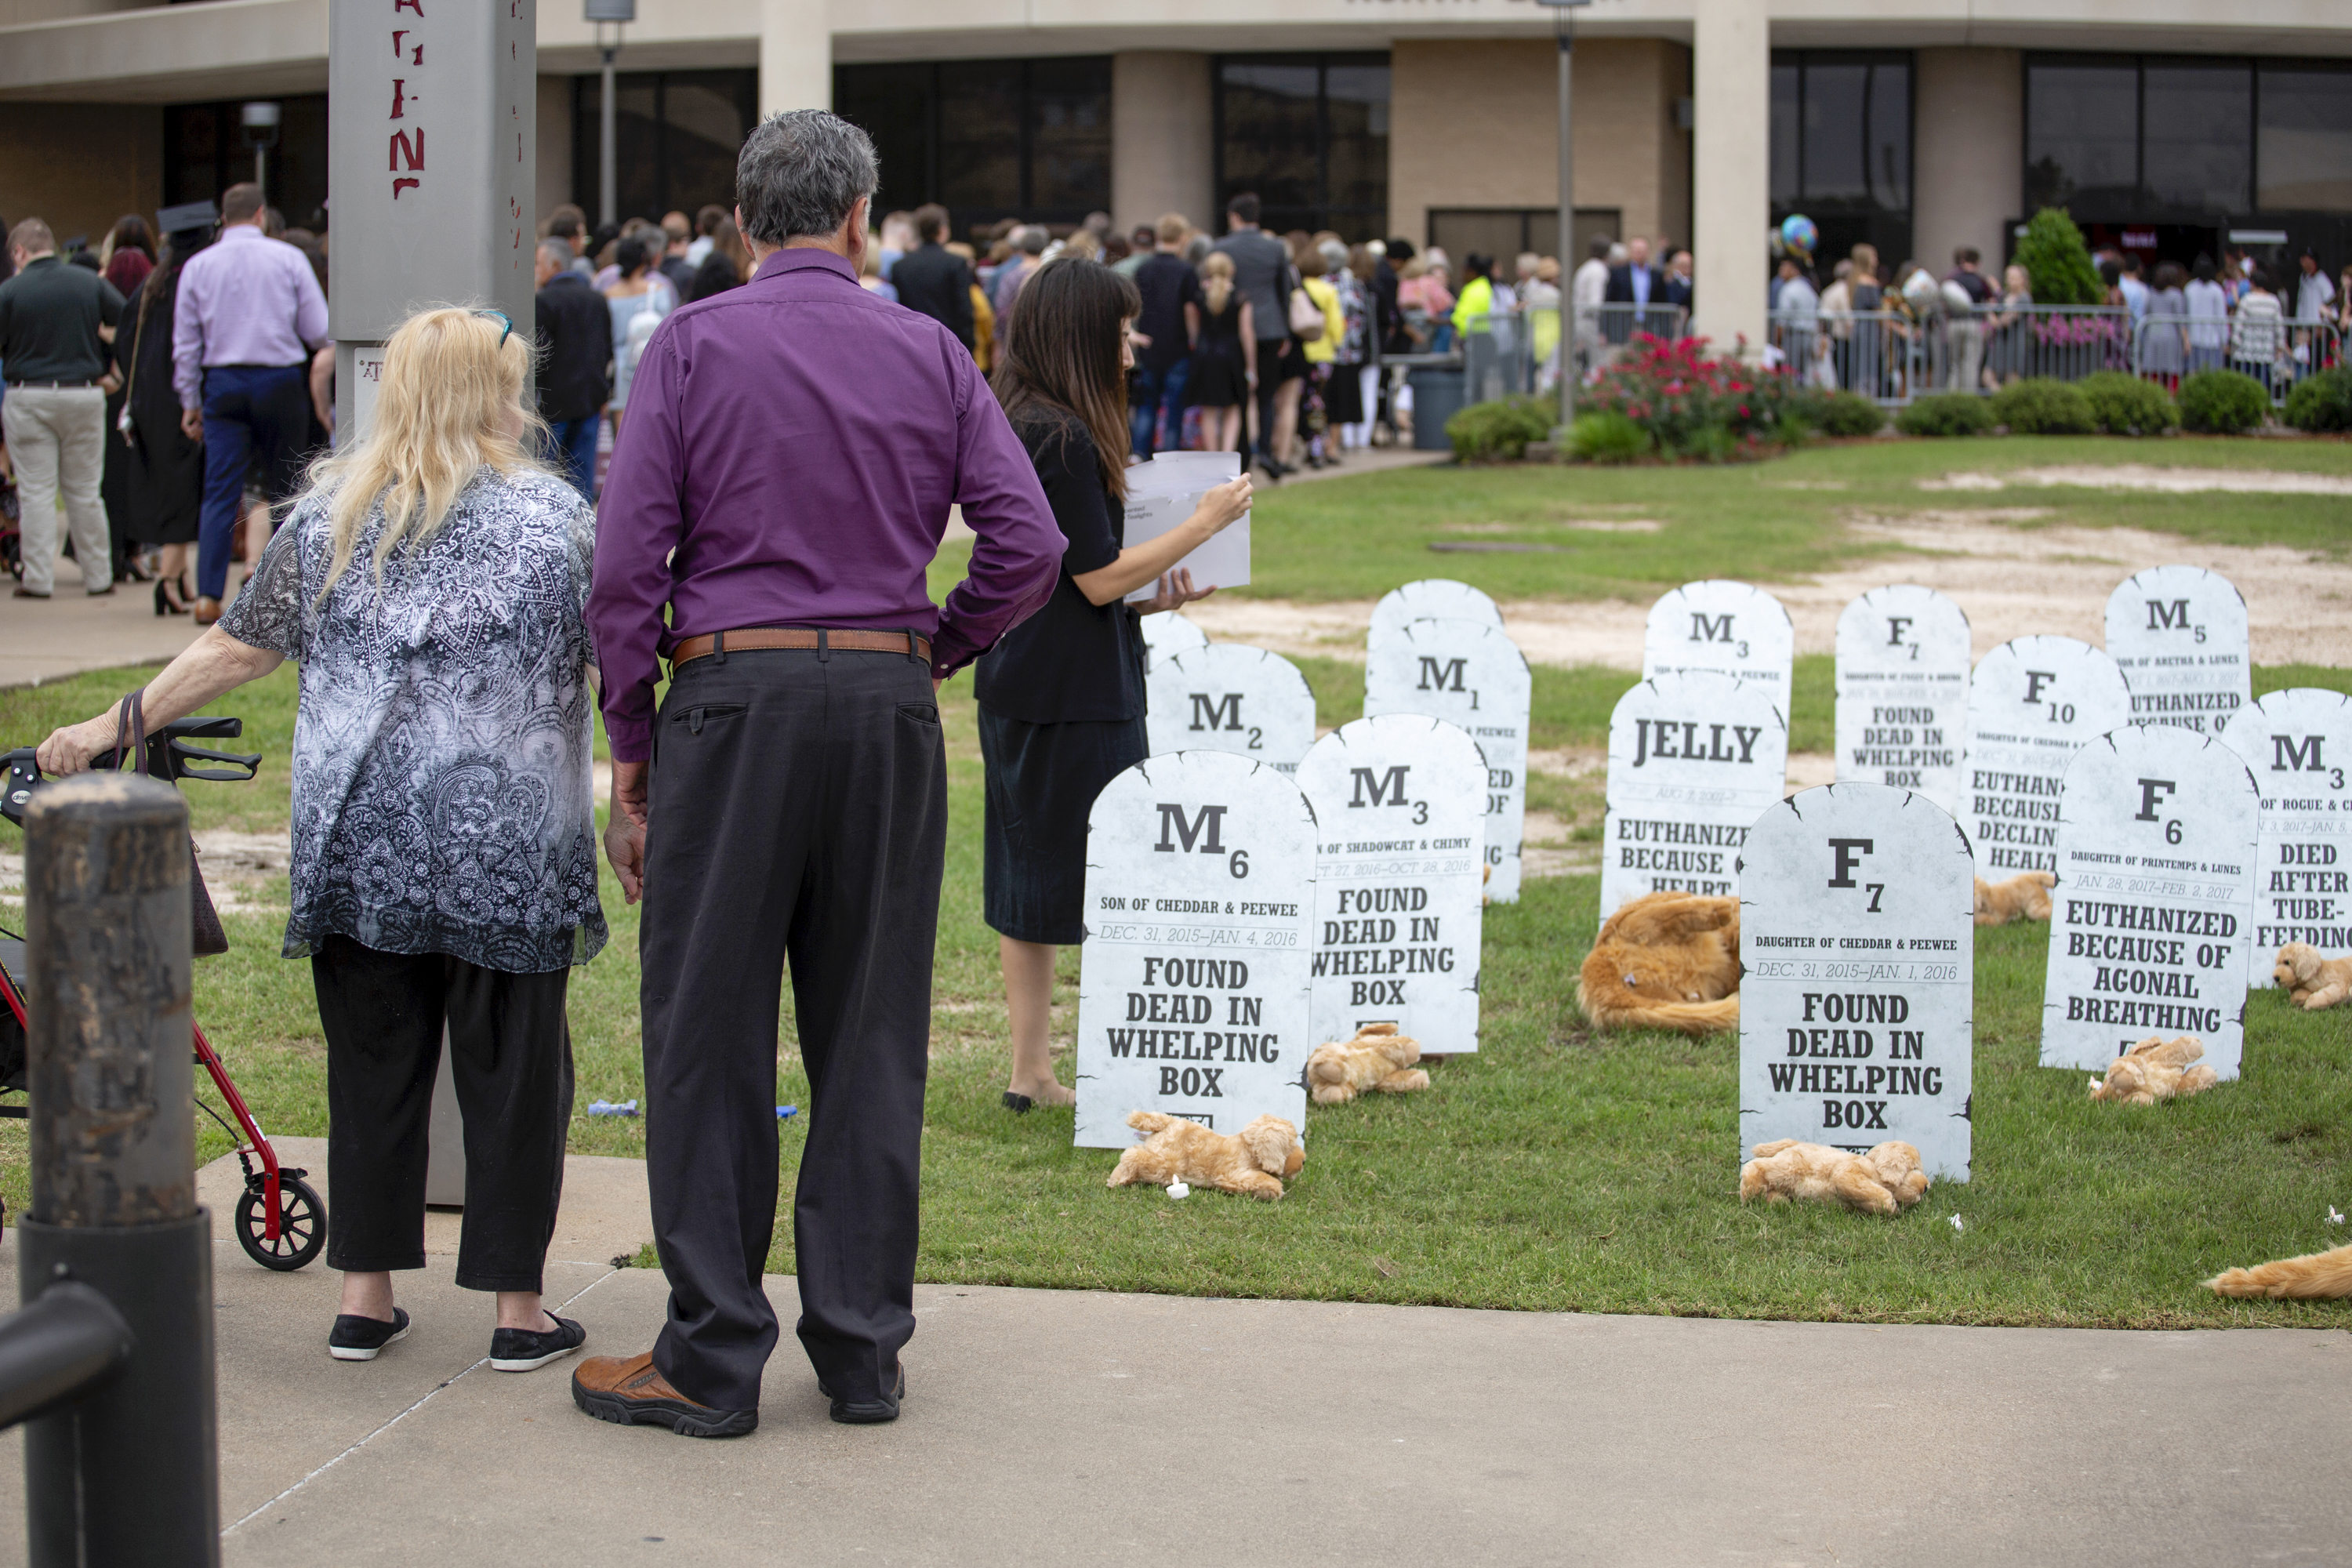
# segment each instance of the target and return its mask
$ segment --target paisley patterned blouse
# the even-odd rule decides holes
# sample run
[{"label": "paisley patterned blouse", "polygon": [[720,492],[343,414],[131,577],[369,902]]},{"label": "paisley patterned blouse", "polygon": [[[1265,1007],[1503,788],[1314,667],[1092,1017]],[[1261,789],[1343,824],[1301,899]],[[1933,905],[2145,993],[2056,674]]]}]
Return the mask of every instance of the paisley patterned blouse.
[{"label": "paisley patterned blouse", "polygon": [[507,476],[485,467],[459,495],[441,525],[420,548],[396,547],[378,581],[372,561],[383,514],[373,511],[348,570],[321,601],[332,542],[328,496],[313,494],[297,506],[220,625],[235,639],[299,661],[299,699],[292,758],[291,905],[283,953],[306,957],[336,933],[387,953],[444,953],[492,970],[535,973],[588,961],[607,939],[596,886],[589,678],[594,658],[583,618],[594,537],[594,511],[565,481],[534,472]]}]

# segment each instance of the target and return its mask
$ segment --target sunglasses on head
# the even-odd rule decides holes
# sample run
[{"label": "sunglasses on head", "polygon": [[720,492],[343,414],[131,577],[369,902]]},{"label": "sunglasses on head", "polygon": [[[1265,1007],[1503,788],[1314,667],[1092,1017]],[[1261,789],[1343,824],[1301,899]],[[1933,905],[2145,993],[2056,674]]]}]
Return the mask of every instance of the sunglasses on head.
[{"label": "sunglasses on head", "polygon": [[505,312],[495,309],[478,309],[469,312],[478,319],[494,320],[502,324],[502,332],[498,346],[501,350],[513,331],[513,321]]}]

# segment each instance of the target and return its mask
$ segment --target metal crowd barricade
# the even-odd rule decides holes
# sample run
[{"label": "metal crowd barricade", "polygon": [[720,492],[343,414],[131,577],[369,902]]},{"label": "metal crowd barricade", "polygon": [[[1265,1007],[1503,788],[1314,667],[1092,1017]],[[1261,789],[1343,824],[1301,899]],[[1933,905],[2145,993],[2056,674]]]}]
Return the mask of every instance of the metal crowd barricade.
[{"label": "metal crowd barricade", "polygon": [[2160,313],[2153,310],[2136,328],[2133,372],[2176,391],[2184,375],[2207,369],[2231,369],[2252,376],[2266,387],[2274,406],[2283,406],[2296,382],[2345,364],[2343,329],[2336,322],[2285,320],[2276,322]]}]

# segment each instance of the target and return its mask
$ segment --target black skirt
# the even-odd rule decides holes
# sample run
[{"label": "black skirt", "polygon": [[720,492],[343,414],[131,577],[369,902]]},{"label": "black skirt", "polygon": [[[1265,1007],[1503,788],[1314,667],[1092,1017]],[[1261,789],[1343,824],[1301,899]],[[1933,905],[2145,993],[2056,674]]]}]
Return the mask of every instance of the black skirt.
[{"label": "black skirt", "polygon": [[1364,421],[1361,390],[1361,374],[1364,365],[1350,363],[1335,363],[1324,393],[1327,418],[1331,425],[1356,425]]},{"label": "black skirt", "polygon": [[978,716],[985,773],[983,919],[992,929],[1016,941],[1072,946],[1085,940],[1084,900],[1088,815],[1098,794],[1114,777],[1150,754],[1146,721],[1141,714],[1125,721],[1033,723],[1000,716],[982,706]]}]

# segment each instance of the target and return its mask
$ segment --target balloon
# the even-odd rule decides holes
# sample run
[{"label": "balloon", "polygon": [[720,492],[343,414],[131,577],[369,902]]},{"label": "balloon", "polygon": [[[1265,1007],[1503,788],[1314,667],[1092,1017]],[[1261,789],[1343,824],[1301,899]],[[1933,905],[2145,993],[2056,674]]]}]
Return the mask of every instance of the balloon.
[{"label": "balloon", "polygon": [[1812,220],[1801,215],[1791,215],[1781,222],[1780,232],[1783,241],[1789,250],[1808,258],[1815,251],[1819,239],[1818,230]]}]

